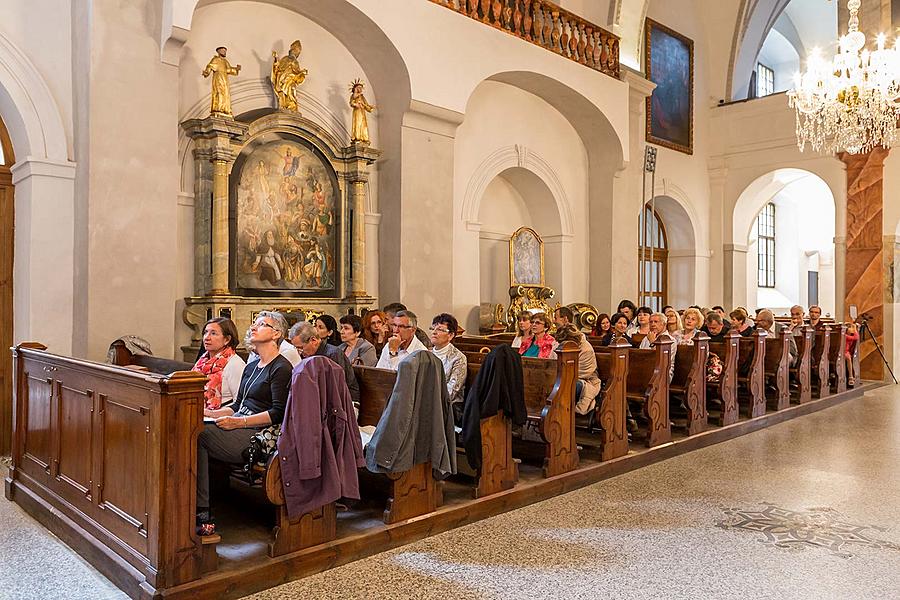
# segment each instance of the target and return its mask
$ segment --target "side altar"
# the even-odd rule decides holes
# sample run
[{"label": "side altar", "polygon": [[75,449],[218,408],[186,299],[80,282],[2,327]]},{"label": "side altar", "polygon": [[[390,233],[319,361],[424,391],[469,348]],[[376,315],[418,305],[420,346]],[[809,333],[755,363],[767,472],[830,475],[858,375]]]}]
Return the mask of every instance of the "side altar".
[{"label": "side altar", "polygon": [[376,300],[366,293],[365,234],[365,212],[368,170],[381,153],[362,140],[345,145],[316,123],[294,111],[272,110],[247,122],[217,115],[184,121],[181,126],[194,142],[195,193],[194,296],[185,299],[184,321],[194,329],[190,345],[181,347],[185,360],[193,362],[200,347],[203,326],[211,317],[230,317],[243,334],[261,310],[275,309],[309,319],[325,311],[335,316],[370,308]]}]

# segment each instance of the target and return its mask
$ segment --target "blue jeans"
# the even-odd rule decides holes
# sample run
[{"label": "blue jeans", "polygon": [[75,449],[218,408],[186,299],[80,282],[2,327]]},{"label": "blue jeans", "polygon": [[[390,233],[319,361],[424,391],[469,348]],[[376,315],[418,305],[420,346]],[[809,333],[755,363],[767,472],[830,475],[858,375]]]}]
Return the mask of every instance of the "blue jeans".
[{"label": "blue jeans", "polygon": [[575,392],[575,399],[576,403],[580,398],[584,387],[584,381],[580,379],[576,381]]}]

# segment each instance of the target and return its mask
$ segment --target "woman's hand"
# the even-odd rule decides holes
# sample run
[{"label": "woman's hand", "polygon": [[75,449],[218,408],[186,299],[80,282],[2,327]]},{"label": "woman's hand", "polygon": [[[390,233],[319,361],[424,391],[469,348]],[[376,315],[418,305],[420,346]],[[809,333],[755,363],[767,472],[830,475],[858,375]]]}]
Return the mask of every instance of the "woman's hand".
[{"label": "woman's hand", "polygon": [[245,425],[245,417],[223,416],[216,419],[215,424],[220,428],[224,430],[231,430],[244,427]]},{"label": "woman's hand", "polygon": [[212,409],[204,408],[204,416],[211,418],[216,418],[228,416],[233,415],[233,411],[229,408]]}]

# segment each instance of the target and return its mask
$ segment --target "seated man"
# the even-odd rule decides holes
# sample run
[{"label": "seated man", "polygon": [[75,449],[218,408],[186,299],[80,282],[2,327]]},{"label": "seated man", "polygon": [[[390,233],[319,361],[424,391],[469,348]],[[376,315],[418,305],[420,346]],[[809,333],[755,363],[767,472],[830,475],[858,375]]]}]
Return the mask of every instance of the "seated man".
[{"label": "seated man", "polygon": [[417,337],[415,333],[417,329],[417,317],[412,311],[402,310],[395,314],[392,320],[391,327],[392,334],[383,348],[380,358],[376,367],[396,371],[401,360],[414,352],[427,349]]},{"label": "seated man", "polygon": [[827,325],[821,321],[821,309],[818,305],[813,305],[809,307],[809,325],[817,330],[822,329]]},{"label": "seated man", "polygon": [[327,343],[319,338],[315,326],[306,321],[299,321],[289,331],[288,336],[292,345],[296,348],[302,358],[306,358],[316,355],[326,356],[343,368],[347,385],[353,402],[358,404],[360,397],[360,389],[352,366],[343,351],[338,347]]},{"label": "seated man", "polygon": [[[653,343],[658,339],[661,334],[667,333],[667,316],[663,313],[658,312],[650,314],[649,325],[650,330],[640,343],[639,348],[644,349],[651,349]],[[671,347],[669,371],[669,381],[671,382],[674,374],[675,358],[678,348],[678,344],[673,344]]]},{"label": "seated man", "polygon": [[[757,313],[756,320],[756,329],[765,331],[769,334],[773,334],[784,331],[784,328],[775,323],[774,314],[769,309],[762,309]],[[798,355],[798,348],[795,339],[795,335],[790,335],[790,365],[795,367]]]},{"label": "seated man", "polygon": [[711,342],[725,342],[725,336],[728,332],[729,328],[725,326],[724,322],[720,314],[713,310],[708,313],[705,320],[705,325],[700,329],[709,336]]},{"label": "seated man", "polygon": [[722,317],[722,321],[727,330],[731,329],[731,324],[729,320],[726,312],[722,306],[716,305],[718,306],[713,306],[711,310],[717,313]]},{"label": "seated man", "polygon": [[787,328],[790,331],[795,335],[799,335],[801,331],[800,328],[804,323],[804,310],[802,306],[793,305],[790,310],[791,321]]},{"label": "seated man", "polygon": [[[408,310],[406,306],[398,301],[385,305],[383,311],[387,317],[387,321],[386,326],[392,322],[395,315],[399,312]],[[427,349],[431,349],[432,343],[428,334],[420,328],[416,328],[415,334],[418,339]]]},{"label": "seated man", "polygon": [[554,323],[557,329],[558,330],[563,327],[570,324],[574,324],[575,318],[572,310],[564,306],[556,309],[553,314],[554,316]]}]

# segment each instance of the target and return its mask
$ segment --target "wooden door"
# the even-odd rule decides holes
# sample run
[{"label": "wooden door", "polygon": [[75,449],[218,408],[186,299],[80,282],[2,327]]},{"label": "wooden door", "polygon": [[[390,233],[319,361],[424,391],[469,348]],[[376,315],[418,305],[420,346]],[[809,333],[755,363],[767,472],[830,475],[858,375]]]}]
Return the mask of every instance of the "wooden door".
[{"label": "wooden door", "polygon": [[12,358],[9,349],[13,343],[13,263],[14,241],[14,205],[12,179],[10,169],[14,162],[12,146],[2,120],[0,120],[0,456],[9,455],[11,450],[12,396]]}]

